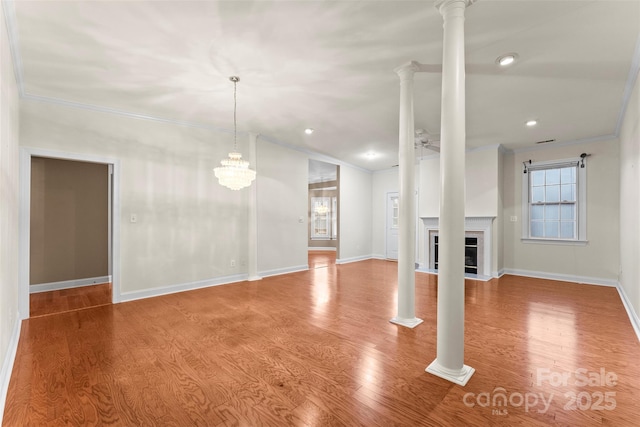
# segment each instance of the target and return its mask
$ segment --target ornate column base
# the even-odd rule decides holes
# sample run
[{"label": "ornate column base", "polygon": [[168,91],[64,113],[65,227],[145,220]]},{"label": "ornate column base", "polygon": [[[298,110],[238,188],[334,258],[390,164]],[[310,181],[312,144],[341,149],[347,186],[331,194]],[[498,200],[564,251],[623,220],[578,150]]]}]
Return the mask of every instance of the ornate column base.
[{"label": "ornate column base", "polygon": [[475,369],[467,365],[463,365],[462,369],[456,372],[445,368],[441,367],[436,358],[425,370],[425,371],[439,377],[459,385],[461,386],[465,386],[475,371]]}]

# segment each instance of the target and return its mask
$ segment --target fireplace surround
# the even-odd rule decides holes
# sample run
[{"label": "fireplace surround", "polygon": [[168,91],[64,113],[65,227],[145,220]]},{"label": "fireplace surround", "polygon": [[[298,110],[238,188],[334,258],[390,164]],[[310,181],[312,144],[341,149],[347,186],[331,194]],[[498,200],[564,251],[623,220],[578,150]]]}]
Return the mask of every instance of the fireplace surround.
[{"label": "fireplace surround", "polygon": [[[491,269],[492,261],[492,236],[493,232],[492,228],[495,217],[465,217],[465,274],[470,276],[485,279],[492,277]],[[430,272],[437,272],[437,258],[436,253],[437,247],[436,243],[439,236],[439,219],[436,217],[421,217],[424,227],[425,257],[425,269]],[[471,259],[475,253],[476,257],[475,268],[469,268],[469,264],[474,264]]]}]

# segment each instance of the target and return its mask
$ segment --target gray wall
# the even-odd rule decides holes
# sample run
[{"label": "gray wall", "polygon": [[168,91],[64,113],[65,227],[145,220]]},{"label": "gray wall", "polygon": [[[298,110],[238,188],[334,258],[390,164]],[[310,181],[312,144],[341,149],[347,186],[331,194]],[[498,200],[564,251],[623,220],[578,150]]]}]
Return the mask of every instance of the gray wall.
[{"label": "gray wall", "polygon": [[108,196],[108,165],[102,164],[33,157],[31,165],[30,279],[30,285],[107,276],[108,270]]}]

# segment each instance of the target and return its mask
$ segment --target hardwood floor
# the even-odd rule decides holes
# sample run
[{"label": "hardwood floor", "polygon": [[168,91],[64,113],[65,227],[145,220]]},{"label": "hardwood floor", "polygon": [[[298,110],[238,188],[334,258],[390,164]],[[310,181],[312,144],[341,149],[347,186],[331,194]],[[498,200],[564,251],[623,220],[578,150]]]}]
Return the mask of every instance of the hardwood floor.
[{"label": "hardwood floor", "polygon": [[[466,363],[477,370],[464,388],[424,372],[436,356],[436,275],[416,274],[417,315],[425,322],[412,330],[388,323],[395,314],[397,262],[371,260],[337,266],[330,260],[311,259],[309,271],[123,303],[31,319],[24,321],[7,399],[3,425],[211,426],[356,425],[372,426],[555,425],[588,426],[593,425],[636,426],[640,394],[640,346],[615,288],[611,288],[506,276],[489,282],[466,281]],[[591,374],[594,384],[582,384]]]},{"label": "hardwood floor", "polygon": [[111,283],[104,283],[95,285],[30,294],[30,313],[31,317],[46,315],[87,308],[107,304],[111,304],[112,298],[112,294]]}]

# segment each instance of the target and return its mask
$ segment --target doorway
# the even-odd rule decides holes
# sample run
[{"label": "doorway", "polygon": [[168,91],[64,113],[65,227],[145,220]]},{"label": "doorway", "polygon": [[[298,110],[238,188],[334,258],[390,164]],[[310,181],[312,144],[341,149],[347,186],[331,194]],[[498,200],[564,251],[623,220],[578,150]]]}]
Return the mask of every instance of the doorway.
[{"label": "doorway", "polygon": [[399,192],[392,192],[387,193],[386,214],[386,258],[392,260],[398,260],[398,247],[399,217]]},{"label": "doorway", "polygon": [[[21,318],[118,302],[120,298],[118,249],[119,245],[119,162],[114,159],[36,149],[22,148],[20,152],[20,208],[19,305]],[[36,310],[32,313],[32,301]],[[94,182],[94,188],[87,183]],[[93,205],[99,205],[98,212]]]},{"label": "doorway", "polygon": [[309,251],[336,251],[336,255],[339,248],[339,166],[337,165],[316,160],[309,158],[308,197],[308,247]]}]

